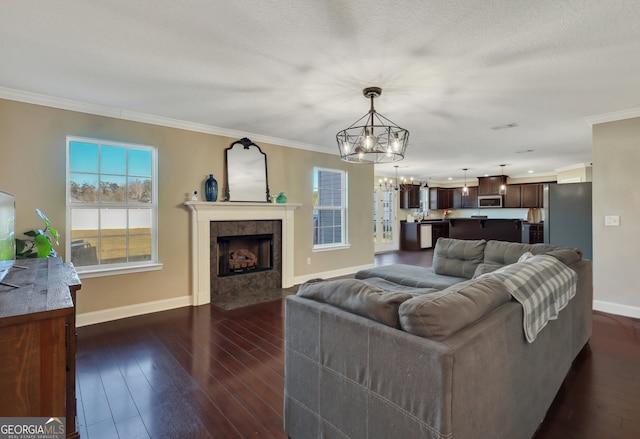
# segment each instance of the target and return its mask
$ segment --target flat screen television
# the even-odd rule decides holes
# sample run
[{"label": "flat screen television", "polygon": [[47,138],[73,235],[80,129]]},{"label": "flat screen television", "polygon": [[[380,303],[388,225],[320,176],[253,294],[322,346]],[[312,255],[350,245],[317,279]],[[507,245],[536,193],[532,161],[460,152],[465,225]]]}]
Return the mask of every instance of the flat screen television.
[{"label": "flat screen television", "polygon": [[0,190],[0,282],[5,277],[11,267],[14,265],[16,256],[15,237],[15,197],[12,195]]}]

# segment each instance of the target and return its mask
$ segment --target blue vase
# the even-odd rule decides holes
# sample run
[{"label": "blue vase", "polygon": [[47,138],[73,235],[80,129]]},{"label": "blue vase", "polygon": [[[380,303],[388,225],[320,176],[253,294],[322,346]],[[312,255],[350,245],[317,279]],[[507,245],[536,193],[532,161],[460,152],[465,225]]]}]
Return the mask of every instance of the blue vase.
[{"label": "blue vase", "polygon": [[218,183],[211,173],[208,178],[205,182],[205,195],[206,201],[216,201],[218,196]]}]

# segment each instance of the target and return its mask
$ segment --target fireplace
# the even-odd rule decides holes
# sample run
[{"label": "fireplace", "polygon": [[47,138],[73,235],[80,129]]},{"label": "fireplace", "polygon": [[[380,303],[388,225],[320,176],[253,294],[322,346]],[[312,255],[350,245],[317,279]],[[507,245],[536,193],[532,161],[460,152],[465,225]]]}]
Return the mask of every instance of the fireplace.
[{"label": "fireplace", "polygon": [[[294,285],[293,259],[295,222],[294,217],[294,212],[301,204],[293,203],[219,202],[188,201],[183,204],[191,211],[191,240],[192,246],[191,281],[192,305],[201,305],[217,300],[215,292],[219,281],[231,281],[244,278],[253,279],[257,273],[244,276],[231,276],[221,277],[217,276],[218,267],[217,250],[215,259],[212,250],[212,243],[216,246],[218,236],[268,233],[263,231],[242,230],[242,233],[225,228],[233,222],[256,220],[278,220],[279,228],[279,236],[277,245],[274,238],[274,252],[272,261],[273,269],[265,272],[280,276],[278,281],[281,288],[287,288]],[[224,233],[218,233],[220,224],[225,225]],[[212,223],[218,223],[217,229],[212,227]],[[280,253],[276,256],[276,249]]]},{"label": "fireplace", "polygon": [[227,276],[239,275],[269,270],[273,268],[272,262],[273,256],[273,234],[229,236],[220,236],[217,238],[218,270],[218,276],[222,277]]},{"label": "fireplace", "polygon": [[237,221],[210,221],[210,290],[211,302],[221,307],[225,308],[246,302],[253,302],[256,296],[267,298],[281,297],[282,290],[282,220],[239,220]]}]

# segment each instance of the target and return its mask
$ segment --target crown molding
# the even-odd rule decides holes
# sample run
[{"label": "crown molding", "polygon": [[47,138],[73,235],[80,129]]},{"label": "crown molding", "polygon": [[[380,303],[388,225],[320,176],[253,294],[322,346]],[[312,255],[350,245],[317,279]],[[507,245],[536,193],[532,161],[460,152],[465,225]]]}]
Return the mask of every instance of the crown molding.
[{"label": "crown molding", "polygon": [[573,170],[578,169],[587,168],[591,168],[593,164],[589,163],[578,163],[576,164],[570,165],[555,169],[556,172],[564,172]]},{"label": "crown molding", "polygon": [[335,155],[338,155],[325,147],[274,137],[228,129],[209,125],[176,119],[145,113],[95,104],[8,88],[0,87],[0,98],[26,103],[89,114],[173,128],[202,133],[234,138],[250,137],[252,141]]},{"label": "crown molding", "polygon": [[586,117],[585,120],[591,125],[616,121],[633,118],[640,117],[640,107],[630,109],[608,113]]}]

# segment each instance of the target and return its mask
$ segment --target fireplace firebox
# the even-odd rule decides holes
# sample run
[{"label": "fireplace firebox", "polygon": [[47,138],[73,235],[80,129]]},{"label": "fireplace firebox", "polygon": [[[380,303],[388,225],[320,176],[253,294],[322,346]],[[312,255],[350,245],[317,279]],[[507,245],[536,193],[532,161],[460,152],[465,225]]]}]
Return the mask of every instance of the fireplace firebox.
[{"label": "fireplace firebox", "polygon": [[228,236],[217,236],[218,256],[218,276],[222,277],[271,270],[273,269],[273,234],[258,234],[254,235]]}]

